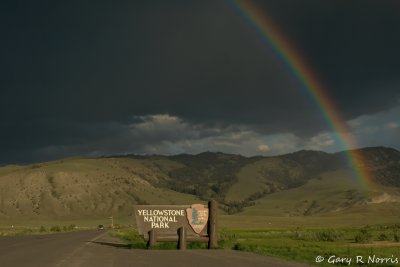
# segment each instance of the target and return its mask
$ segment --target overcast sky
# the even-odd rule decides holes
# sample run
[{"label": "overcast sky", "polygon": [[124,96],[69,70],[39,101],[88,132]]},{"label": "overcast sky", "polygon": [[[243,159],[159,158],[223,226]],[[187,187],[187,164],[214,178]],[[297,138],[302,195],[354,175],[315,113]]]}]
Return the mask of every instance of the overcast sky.
[{"label": "overcast sky", "polygon": [[[0,64],[0,113],[2,117],[0,135],[0,164],[35,162],[79,155],[93,156],[130,153],[143,154],[199,153],[205,151],[217,151],[247,155],[274,155],[292,152],[302,149],[312,149],[333,152],[341,150],[326,122],[321,118],[320,111],[304,90],[288,68],[229,0],[169,1],[38,1],[1,1],[0,6],[1,57]],[[277,27],[307,61],[331,96],[341,114],[361,147],[386,145],[400,150],[400,0],[303,0],[253,1],[259,9],[274,22]]]}]

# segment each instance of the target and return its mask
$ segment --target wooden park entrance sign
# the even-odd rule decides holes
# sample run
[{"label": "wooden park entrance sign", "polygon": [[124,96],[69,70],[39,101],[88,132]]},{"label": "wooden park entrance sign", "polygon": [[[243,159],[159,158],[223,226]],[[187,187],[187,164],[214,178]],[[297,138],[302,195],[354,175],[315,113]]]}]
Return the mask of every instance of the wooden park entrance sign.
[{"label": "wooden park entrance sign", "polygon": [[178,248],[184,250],[187,242],[204,242],[208,243],[208,248],[215,248],[218,246],[217,225],[217,201],[210,201],[206,207],[202,204],[182,205],[135,205],[134,209],[138,231],[140,235],[143,235],[149,247],[153,246],[158,242],[178,242]]}]

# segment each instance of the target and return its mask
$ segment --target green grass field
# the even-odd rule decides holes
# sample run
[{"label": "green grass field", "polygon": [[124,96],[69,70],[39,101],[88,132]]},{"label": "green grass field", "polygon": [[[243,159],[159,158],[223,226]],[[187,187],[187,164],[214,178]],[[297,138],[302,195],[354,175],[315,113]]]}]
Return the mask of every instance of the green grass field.
[{"label": "green grass field", "polygon": [[[219,245],[220,249],[228,249],[246,251],[263,255],[277,257],[291,261],[300,262],[318,266],[346,265],[357,266],[395,266],[399,264],[400,252],[400,224],[390,224],[388,225],[382,225],[359,227],[333,228],[303,228],[281,229],[229,229],[225,228],[220,230],[220,238]],[[146,245],[142,237],[133,229],[114,230],[113,235],[128,241],[132,249],[145,249]],[[154,249],[176,249],[176,244],[172,243],[159,243]],[[189,249],[193,248],[197,249],[207,247],[203,244],[195,244],[189,244]],[[318,256],[324,259],[322,262],[315,262]]]},{"label": "green grass field", "polygon": [[[322,266],[330,266],[335,259],[341,258],[352,259],[351,265],[364,266],[361,264],[356,264],[357,256],[362,257],[365,264],[368,260],[368,257],[391,258],[400,257],[400,245],[399,241],[400,225],[383,225],[379,226],[357,228],[330,228],[310,229],[304,228],[288,229],[262,230],[231,230],[225,229],[221,231],[221,247],[228,249],[232,249],[253,252],[259,254],[278,257],[293,261],[300,262]],[[396,266],[393,264],[374,264],[371,262],[365,266]],[[321,255],[325,261],[316,264],[316,258]],[[347,263],[342,264],[337,265],[347,265]]]}]

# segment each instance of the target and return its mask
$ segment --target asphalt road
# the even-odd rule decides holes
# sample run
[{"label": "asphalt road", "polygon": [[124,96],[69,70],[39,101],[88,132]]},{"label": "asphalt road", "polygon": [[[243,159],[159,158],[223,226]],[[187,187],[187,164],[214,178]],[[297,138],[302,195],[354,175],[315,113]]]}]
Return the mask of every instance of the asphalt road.
[{"label": "asphalt road", "polygon": [[128,249],[117,240],[109,236],[106,231],[83,231],[67,233],[35,236],[4,237],[0,238],[0,266],[5,267],[110,267],[155,267],[159,266],[172,267],[206,267],[273,267],[294,267],[309,266],[284,261],[269,257],[260,256],[250,253],[236,251],[218,250],[188,250],[184,251],[164,250],[148,250]]}]

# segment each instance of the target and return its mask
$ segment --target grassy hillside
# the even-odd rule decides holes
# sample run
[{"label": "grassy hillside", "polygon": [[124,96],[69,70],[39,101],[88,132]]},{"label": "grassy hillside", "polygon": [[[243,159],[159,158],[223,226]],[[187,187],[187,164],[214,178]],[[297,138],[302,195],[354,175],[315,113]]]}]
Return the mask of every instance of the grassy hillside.
[{"label": "grassy hillside", "polygon": [[270,194],[258,200],[256,205],[248,208],[241,214],[246,215],[259,215],[284,216],[288,217],[293,216],[306,216],[322,214],[342,214],[354,212],[354,211],[367,213],[368,211],[380,206],[387,204],[400,202],[400,190],[394,187],[376,186],[374,190],[366,192],[360,189],[357,181],[352,180],[351,175],[348,171],[338,171],[326,173],[319,179],[312,179],[302,186]]},{"label": "grassy hillside", "polygon": [[259,157],[247,158],[242,156],[208,152],[197,155],[159,156],[121,156],[101,158],[75,158],[23,166],[6,166],[0,168],[0,221],[19,218],[35,220],[56,219],[73,220],[83,218],[90,219],[103,218],[112,215],[122,217],[131,216],[133,204],[189,204],[214,199],[219,201],[222,214],[237,214],[229,219],[222,219],[228,222],[248,216],[263,218],[267,216],[277,218],[347,216],[354,214],[375,214],[385,216],[399,214],[397,205],[400,200],[400,151],[388,148],[369,148],[361,150],[365,154],[367,167],[374,172],[375,186],[364,192],[359,182],[354,180],[342,153],[329,154],[317,151],[303,151],[275,157]]},{"label": "grassy hillside", "polygon": [[[53,218],[66,217],[64,218],[101,217],[114,214],[123,215],[132,215],[132,204],[158,204],[190,203],[198,201],[195,196],[176,192],[166,188],[152,186],[160,181],[168,179],[165,173],[161,171],[157,161],[144,161],[124,158],[116,159],[109,159],[75,159],[31,165],[11,170],[3,170],[0,179],[0,218],[19,217],[37,218],[38,217]],[[169,165],[168,159],[159,164],[164,164],[166,168],[174,168],[174,164]]]}]

